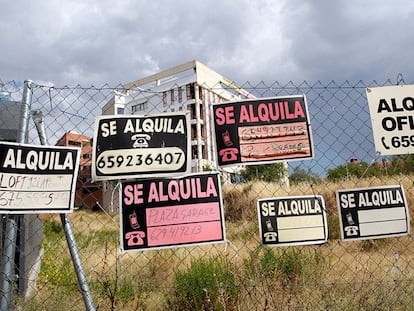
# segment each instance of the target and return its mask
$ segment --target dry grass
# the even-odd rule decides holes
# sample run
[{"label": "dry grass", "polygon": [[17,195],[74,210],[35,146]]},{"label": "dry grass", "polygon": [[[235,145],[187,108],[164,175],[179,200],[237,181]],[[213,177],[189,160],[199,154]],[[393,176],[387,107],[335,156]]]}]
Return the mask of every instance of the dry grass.
[{"label": "dry grass", "polygon": [[[335,191],[341,189],[403,184],[412,219],[414,213],[412,209],[414,189],[411,176],[383,180],[379,179],[349,180],[336,183],[304,184],[288,187],[267,183],[241,184],[234,186],[223,186],[223,193],[228,243],[171,249],[127,253],[120,257],[117,239],[104,242],[98,240],[103,230],[119,235],[119,216],[78,210],[69,216],[79,243],[82,246],[80,250],[84,265],[93,293],[94,300],[101,310],[109,310],[108,294],[102,290],[104,282],[119,290],[116,302],[117,310],[164,310],[167,306],[169,297],[174,296],[175,272],[187,270],[192,262],[205,258],[221,258],[230,265],[239,285],[239,303],[234,308],[240,310],[266,310],[321,309],[338,310],[367,309],[378,310],[392,308],[399,300],[402,304],[400,310],[414,304],[410,294],[414,288],[414,242],[411,236],[367,241],[342,242],[331,231],[329,242],[323,245],[286,248],[271,248],[275,260],[283,260],[292,248],[303,258],[301,271],[293,282],[278,274],[264,274],[252,269],[263,264],[264,248],[260,245],[256,202],[257,198],[314,194],[319,194],[324,197],[329,218],[337,215]],[[42,309],[49,309],[54,299],[66,300],[61,305],[69,305],[68,294],[61,295],[66,290],[58,287],[56,293],[50,284],[42,284],[36,299],[43,297],[39,303]],[[126,284],[132,283],[134,287],[129,295],[122,296]],[[46,221],[60,222],[59,216],[41,216]],[[315,256],[322,258],[321,263],[315,264]],[[78,305],[72,310],[83,310],[83,305]],[[55,258],[61,261],[66,255]],[[330,230],[340,230],[334,226]]]}]

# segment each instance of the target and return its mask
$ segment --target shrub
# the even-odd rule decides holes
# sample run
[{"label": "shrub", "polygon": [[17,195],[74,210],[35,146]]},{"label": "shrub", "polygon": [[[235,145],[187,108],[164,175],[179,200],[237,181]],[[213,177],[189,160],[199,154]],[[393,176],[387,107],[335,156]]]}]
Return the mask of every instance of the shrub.
[{"label": "shrub", "polygon": [[168,302],[169,305],[172,310],[226,310],[233,309],[236,303],[238,294],[235,278],[232,272],[222,259],[217,258],[202,259],[192,262],[188,271],[179,271],[175,273],[175,287],[174,298]]}]

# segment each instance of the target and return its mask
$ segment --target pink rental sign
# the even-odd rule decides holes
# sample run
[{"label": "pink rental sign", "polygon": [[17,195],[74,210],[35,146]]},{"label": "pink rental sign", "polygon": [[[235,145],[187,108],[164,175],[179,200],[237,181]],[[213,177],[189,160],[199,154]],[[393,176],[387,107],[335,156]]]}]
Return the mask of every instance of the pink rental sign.
[{"label": "pink rental sign", "polygon": [[217,157],[219,166],[224,166],[242,164],[246,165],[255,164],[265,164],[289,160],[301,160],[313,157],[313,149],[309,118],[307,110],[306,98],[303,94],[299,96],[293,96],[252,99],[234,102],[228,102],[213,105],[212,114],[217,150]]},{"label": "pink rental sign", "polygon": [[122,183],[121,208],[121,251],[126,251],[152,249],[198,244],[223,242],[225,238],[223,208],[219,178],[217,173],[206,173],[202,174],[193,174],[180,178],[148,179],[126,182]]}]

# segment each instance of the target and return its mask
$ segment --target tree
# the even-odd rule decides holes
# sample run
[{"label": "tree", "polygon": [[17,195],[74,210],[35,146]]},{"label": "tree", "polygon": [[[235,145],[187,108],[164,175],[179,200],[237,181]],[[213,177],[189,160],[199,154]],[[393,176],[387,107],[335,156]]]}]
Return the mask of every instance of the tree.
[{"label": "tree", "polygon": [[281,180],[287,174],[285,166],[281,163],[272,163],[274,164],[260,165],[251,165],[247,167],[241,171],[241,175],[245,181],[262,180],[268,182],[277,182]]},{"label": "tree", "polygon": [[327,179],[331,181],[336,181],[342,179],[353,177],[360,178],[365,177],[382,176],[387,174],[385,169],[380,165],[378,163],[374,163],[370,165],[368,163],[361,161],[363,162],[351,162],[343,165],[339,165],[338,167],[332,169],[328,169],[327,174]]},{"label": "tree", "polygon": [[387,170],[391,173],[398,174],[402,173],[404,174],[413,173],[414,171],[414,156],[412,155],[406,155],[402,156],[400,155],[392,158],[392,164],[390,168]]},{"label": "tree", "polygon": [[337,167],[332,169],[328,169],[327,174],[327,179],[333,181],[335,181],[351,177],[357,177],[357,178],[361,177],[364,172],[368,166],[369,165],[365,162],[352,162],[341,165]]},{"label": "tree", "polygon": [[289,181],[293,184],[297,184],[301,182],[306,182],[313,183],[317,181],[318,180],[318,176],[310,170],[311,169],[306,170],[298,166],[294,168],[292,173],[289,177]]}]

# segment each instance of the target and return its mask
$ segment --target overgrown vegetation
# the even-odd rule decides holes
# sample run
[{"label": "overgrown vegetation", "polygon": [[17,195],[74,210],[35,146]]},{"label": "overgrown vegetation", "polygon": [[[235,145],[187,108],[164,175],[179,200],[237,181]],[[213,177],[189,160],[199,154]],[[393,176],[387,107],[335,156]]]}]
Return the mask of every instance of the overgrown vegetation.
[{"label": "overgrown vegetation", "polygon": [[[351,179],[334,183],[316,183],[311,186],[306,181],[287,187],[277,183],[255,182],[228,186],[223,185],[224,204],[228,245],[220,244],[129,253],[119,257],[119,224],[104,213],[78,211],[70,215],[94,302],[98,310],[310,310],[407,310],[414,302],[412,296],[414,289],[413,277],[414,243],[411,237],[388,239],[346,242],[340,240],[339,221],[334,190],[341,188],[388,184],[403,184],[406,190],[409,207],[413,205],[412,175],[396,179]],[[324,197],[328,216],[329,239],[327,244],[312,246],[276,247],[272,248],[261,246],[258,234],[256,198],[306,194],[320,194]],[[38,282],[38,292],[30,301],[17,301],[22,310],[48,310],[57,309],[84,310],[84,306],[59,217],[44,217],[44,255]]]},{"label": "overgrown vegetation", "polygon": [[385,160],[385,159],[379,162],[368,163],[363,161],[360,162],[356,160],[327,170],[327,179],[331,181],[336,181],[348,178],[367,178],[372,177],[393,176],[397,176],[403,174],[410,174],[414,173],[414,155],[407,155],[405,156],[395,156],[389,161]]},{"label": "overgrown vegetation", "polygon": [[168,304],[170,310],[184,311],[201,310],[237,310],[238,292],[234,271],[232,271],[231,266],[219,257],[213,257],[205,259],[203,258],[192,262],[188,271],[178,271],[175,273],[174,294]]}]

